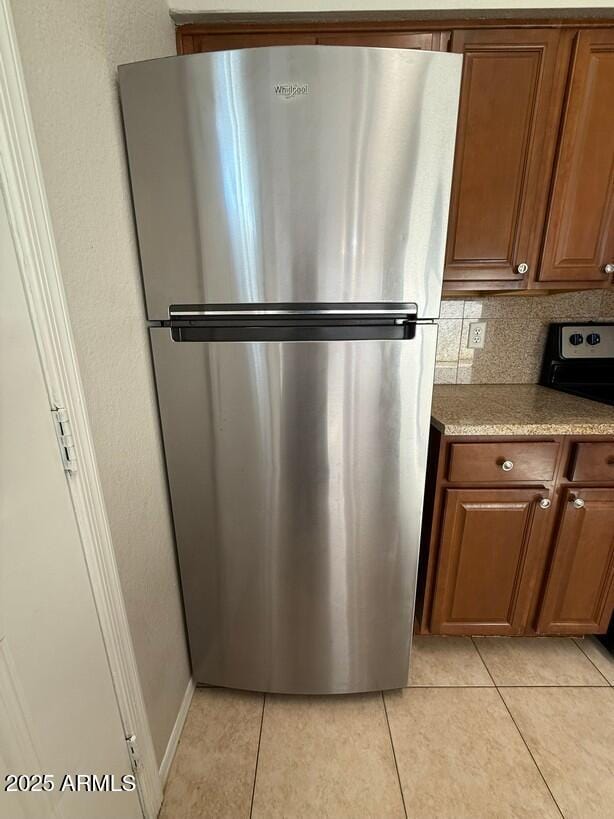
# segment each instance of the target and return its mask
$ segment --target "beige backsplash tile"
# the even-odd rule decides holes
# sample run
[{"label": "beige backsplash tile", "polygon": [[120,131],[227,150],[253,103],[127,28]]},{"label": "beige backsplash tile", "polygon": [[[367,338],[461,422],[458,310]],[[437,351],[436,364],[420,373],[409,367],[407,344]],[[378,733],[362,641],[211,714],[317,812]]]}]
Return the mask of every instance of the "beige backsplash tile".
[{"label": "beige backsplash tile", "polygon": [[464,318],[475,320],[486,318],[498,318],[502,317],[509,318],[526,316],[531,308],[532,297],[502,295],[498,296],[492,296],[479,299],[466,300],[464,310]]},{"label": "beige backsplash tile", "polygon": [[486,318],[538,318],[549,321],[573,319],[584,320],[597,318],[600,314],[603,294],[601,290],[586,290],[576,292],[559,294],[522,296],[504,295],[492,296],[465,301],[464,317],[473,319]]},{"label": "beige backsplash tile", "polygon": [[514,318],[489,320],[484,350],[466,351],[473,354],[471,383],[538,383],[547,330],[547,322]]},{"label": "beige backsplash tile", "polygon": [[545,319],[549,322],[563,320],[593,320],[599,317],[602,300],[602,290],[585,290],[581,291],[533,297],[530,315],[532,317]]},{"label": "beige backsplash tile", "polygon": [[455,362],[451,363],[446,362],[441,364],[436,364],[435,371],[434,384],[455,384],[457,381],[457,373],[458,367]]},{"label": "beige backsplash tile", "polygon": [[[548,326],[551,322],[572,320],[583,321],[614,317],[614,291],[588,290],[576,292],[542,295],[510,296],[503,295],[466,299],[443,299],[442,304],[442,317],[436,364],[435,383],[537,383],[539,376]],[[467,348],[470,321],[487,319],[485,349],[475,350]]]},{"label": "beige backsplash tile", "polygon": [[437,362],[456,362],[459,357],[459,348],[461,336],[462,323],[462,319],[440,319],[439,324],[437,347],[437,354],[436,358]]},{"label": "beige backsplash tile", "polygon": [[472,383],[471,374],[472,376],[472,360],[467,362],[459,362],[459,365],[457,369],[457,373],[456,384],[468,384]]},{"label": "beige backsplash tile", "polygon": [[462,318],[464,313],[464,299],[460,298],[455,298],[451,299],[443,299],[441,303],[440,318]]}]

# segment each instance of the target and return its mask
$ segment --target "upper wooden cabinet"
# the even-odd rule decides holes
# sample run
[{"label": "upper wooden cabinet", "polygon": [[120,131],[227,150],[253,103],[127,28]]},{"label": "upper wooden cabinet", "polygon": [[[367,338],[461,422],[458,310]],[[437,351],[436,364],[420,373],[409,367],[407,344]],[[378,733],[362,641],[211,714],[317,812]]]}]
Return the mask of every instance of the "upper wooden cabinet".
[{"label": "upper wooden cabinet", "polygon": [[560,106],[561,91],[555,80],[560,38],[559,31],[543,29],[453,31],[451,51],[465,54],[444,279],[446,289],[480,289],[484,284],[506,288],[523,288],[538,260],[556,130],[553,120]]},{"label": "upper wooden cabinet", "polygon": [[547,286],[552,283],[605,282],[610,278],[605,265],[614,265],[614,30],[585,30],[576,36],[553,180],[552,193],[546,225],[542,260],[537,280]]},{"label": "upper wooden cabinet", "polygon": [[318,35],[317,43],[323,45],[339,45],[356,46],[402,48],[423,50],[446,51],[450,38],[450,32],[378,32],[344,32]]},{"label": "upper wooden cabinet", "polygon": [[590,488],[565,491],[562,514],[537,625],[538,634],[575,634],[601,633],[607,630],[614,604],[614,489]]},{"label": "upper wooden cabinet", "polygon": [[444,292],[604,287],[614,281],[607,265],[614,265],[614,51],[614,29],[568,22],[533,26],[526,21],[514,27],[468,23],[469,28],[458,28],[458,23],[418,24],[407,30],[402,22],[357,21],[343,23],[187,25],[177,29],[177,47],[180,54],[260,46],[313,44],[450,50],[464,55],[464,63],[444,276]]},{"label": "upper wooden cabinet", "polygon": [[254,47],[290,45],[334,45],[399,48],[441,51],[447,51],[451,35],[449,31],[421,31],[417,32],[405,31],[332,31],[329,33],[316,31],[272,31],[218,32],[200,33],[188,28],[178,30],[177,40],[178,54],[186,54]]},{"label": "upper wooden cabinet", "polygon": [[314,33],[291,32],[241,32],[199,33],[188,30],[178,29],[177,36],[177,48],[179,54],[187,54],[256,47],[291,45],[316,45],[316,37]]}]

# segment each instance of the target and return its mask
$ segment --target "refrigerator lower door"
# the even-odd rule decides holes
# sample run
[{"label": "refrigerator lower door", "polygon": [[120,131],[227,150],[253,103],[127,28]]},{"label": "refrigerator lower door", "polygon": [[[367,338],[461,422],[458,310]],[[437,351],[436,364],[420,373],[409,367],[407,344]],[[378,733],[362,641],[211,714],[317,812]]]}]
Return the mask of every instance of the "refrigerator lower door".
[{"label": "refrigerator lower door", "polygon": [[417,324],[415,338],[404,340],[273,342],[173,342],[168,329],[152,328],[151,334],[192,661],[196,682],[262,691],[321,694],[398,688],[406,685],[412,627],[437,327]]}]

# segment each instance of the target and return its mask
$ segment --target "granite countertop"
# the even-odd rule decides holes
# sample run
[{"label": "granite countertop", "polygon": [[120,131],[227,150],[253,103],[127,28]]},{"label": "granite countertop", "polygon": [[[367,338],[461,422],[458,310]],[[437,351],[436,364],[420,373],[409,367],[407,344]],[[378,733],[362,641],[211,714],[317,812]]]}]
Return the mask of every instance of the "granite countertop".
[{"label": "granite countertop", "polygon": [[521,436],[542,435],[614,435],[614,407],[536,385],[516,384],[494,385],[434,385],[432,410],[432,423],[445,435],[517,435]]}]

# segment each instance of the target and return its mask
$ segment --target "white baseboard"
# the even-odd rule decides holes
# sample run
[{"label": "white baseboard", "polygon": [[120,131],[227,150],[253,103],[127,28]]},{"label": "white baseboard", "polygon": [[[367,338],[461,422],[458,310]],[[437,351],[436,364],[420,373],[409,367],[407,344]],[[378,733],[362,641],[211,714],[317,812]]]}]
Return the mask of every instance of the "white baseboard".
[{"label": "white baseboard", "polygon": [[159,770],[160,777],[162,788],[165,786],[180,738],[195,689],[195,683],[191,678],[187,687],[172,730]]}]

